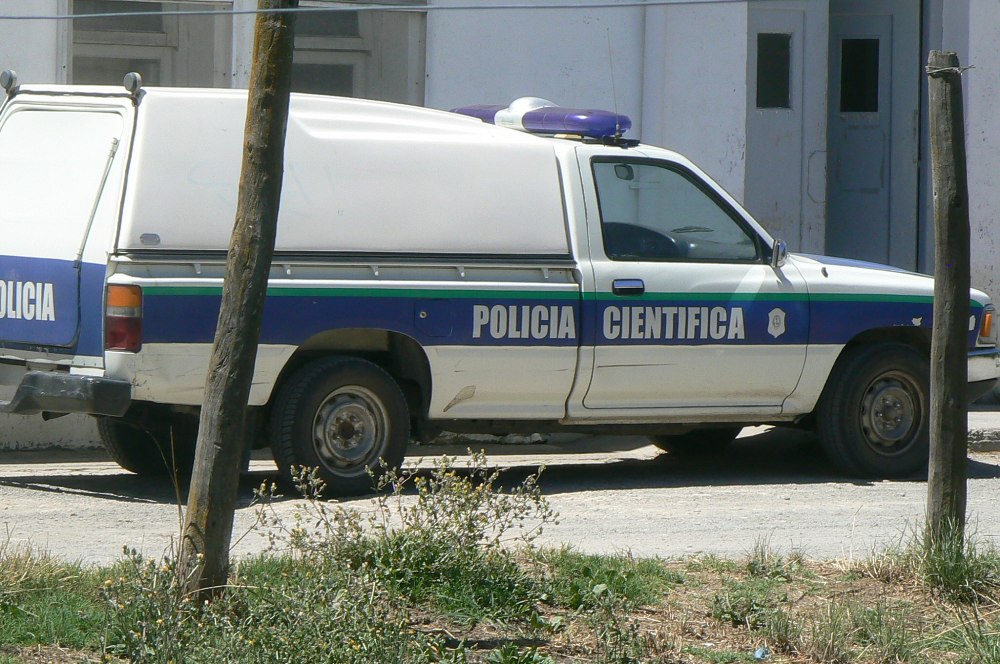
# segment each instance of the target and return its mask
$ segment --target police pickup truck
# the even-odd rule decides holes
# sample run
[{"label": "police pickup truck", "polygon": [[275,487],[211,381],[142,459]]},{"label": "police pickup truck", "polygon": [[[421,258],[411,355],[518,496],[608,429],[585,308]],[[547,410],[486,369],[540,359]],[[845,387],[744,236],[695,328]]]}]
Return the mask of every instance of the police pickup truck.
[{"label": "police pickup truck", "polygon": [[[745,426],[765,423],[814,427],[831,461],[848,474],[882,477],[907,475],[927,466],[932,279],[925,276],[856,261],[788,253],[732,197],[681,154],[622,138],[630,120],[612,112],[565,109],[532,97],[505,107],[472,106],[447,112],[360,100],[292,95],[279,226],[251,395],[250,445],[270,447],[283,474],[293,465],[316,466],[334,492],[353,493],[370,489],[369,469],[402,462],[409,439],[443,430],[466,432],[600,431],[642,434],[672,453],[722,448]],[[0,252],[0,382],[5,413],[93,414],[107,450],[124,468],[140,473],[164,472],[164,459],[191,463],[236,202],[246,104],[245,90],[143,88],[132,74],[126,87],[20,86],[9,72],[0,120],[0,179],[4,184]],[[972,290],[968,338],[970,395],[988,389],[998,376],[992,306],[984,293]]]}]

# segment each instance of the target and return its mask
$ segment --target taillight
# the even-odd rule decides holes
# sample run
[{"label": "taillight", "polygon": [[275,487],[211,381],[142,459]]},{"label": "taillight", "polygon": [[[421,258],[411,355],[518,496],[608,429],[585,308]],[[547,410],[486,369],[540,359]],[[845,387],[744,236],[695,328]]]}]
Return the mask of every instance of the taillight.
[{"label": "taillight", "polygon": [[106,295],[105,336],[105,349],[137,352],[141,347],[141,319],[142,311],[141,290],[138,286],[122,285],[109,285]]},{"label": "taillight", "polygon": [[983,314],[980,329],[978,342],[981,344],[988,345],[995,343],[995,339],[993,335],[992,325],[994,313],[994,309],[992,305],[987,305]]}]

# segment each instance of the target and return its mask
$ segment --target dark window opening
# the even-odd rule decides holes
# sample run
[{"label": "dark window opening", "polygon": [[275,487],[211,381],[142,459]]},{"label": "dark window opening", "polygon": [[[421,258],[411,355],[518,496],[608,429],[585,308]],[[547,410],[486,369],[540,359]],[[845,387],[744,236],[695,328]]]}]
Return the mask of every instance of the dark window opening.
[{"label": "dark window opening", "polygon": [[75,56],[73,60],[72,79],[75,84],[112,85],[121,85],[124,72],[138,72],[142,77],[143,84],[155,86],[162,84],[161,78],[160,61],[138,58],[112,58]]},{"label": "dark window opening", "polygon": [[847,113],[878,113],[879,101],[879,39],[843,39],[841,45],[840,112]]},{"label": "dark window opening", "polygon": [[161,3],[130,2],[121,0],[75,0],[73,4],[73,14],[98,15],[102,14],[125,13],[134,15],[102,18],[75,19],[74,24],[76,29],[92,31],[149,32],[158,33],[164,32],[163,17],[159,14],[163,9]]},{"label": "dark window opening", "polygon": [[297,36],[342,37],[360,37],[359,16],[357,12],[339,11],[318,11],[316,12],[303,12],[296,19],[295,31]]},{"label": "dark window opening", "polygon": [[291,87],[293,91],[309,93],[351,97],[354,93],[353,79],[354,75],[354,67],[348,64],[306,64],[293,62]]},{"label": "dark window opening", "polygon": [[757,108],[790,108],[791,90],[791,35],[779,33],[758,33],[757,38],[757,73],[756,104]]}]

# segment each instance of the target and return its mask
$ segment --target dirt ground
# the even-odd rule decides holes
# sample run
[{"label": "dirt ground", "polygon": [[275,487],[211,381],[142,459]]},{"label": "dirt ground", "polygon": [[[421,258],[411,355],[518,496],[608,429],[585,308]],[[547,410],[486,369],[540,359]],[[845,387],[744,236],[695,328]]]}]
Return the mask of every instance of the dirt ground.
[{"label": "dirt ground", "polygon": [[[814,559],[864,557],[874,545],[895,543],[924,518],[926,482],[856,480],[835,474],[812,437],[798,432],[758,428],[747,430],[727,454],[711,459],[677,459],[633,437],[555,437],[546,444],[503,446],[483,444],[491,463],[503,468],[505,483],[516,483],[545,464],[541,487],[560,516],[558,525],[546,529],[541,544],[569,544],[588,552],[630,551],[636,555],[671,557],[703,552],[740,557],[761,539],[780,551],[799,551]],[[26,542],[68,559],[99,563],[116,560],[125,544],[154,557],[167,549],[177,534],[181,515],[178,498],[187,494],[167,481],[140,478],[118,468],[102,451],[44,451],[0,452],[0,526],[12,542]],[[969,461],[969,500],[971,520],[980,540],[991,541],[1000,536],[1000,452],[976,452]],[[268,547],[267,533],[255,526],[254,488],[275,477],[274,466],[264,452],[242,479],[233,545],[236,554],[249,554]],[[466,444],[413,447],[409,459],[427,466],[430,457],[442,454],[466,455]],[[300,499],[282,498],[272,503],[276,512],[289,518],[303,504]],[[358,509],[368,509],[371,499],[357,498],[344,503]]]}]

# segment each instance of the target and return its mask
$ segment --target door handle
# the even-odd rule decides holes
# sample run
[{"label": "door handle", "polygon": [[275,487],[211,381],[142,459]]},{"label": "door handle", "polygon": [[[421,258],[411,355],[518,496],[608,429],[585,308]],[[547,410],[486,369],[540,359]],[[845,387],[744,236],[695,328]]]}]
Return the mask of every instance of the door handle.
[{"label": "door handle", "polygon": [[612,291],[615,295],[624,296],[636,296],[644,294],[645,288],[643,280],[639,279],[615,279],[612,284]]}]

